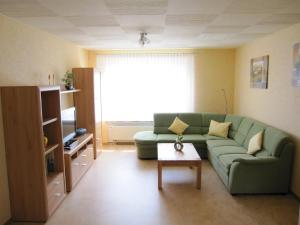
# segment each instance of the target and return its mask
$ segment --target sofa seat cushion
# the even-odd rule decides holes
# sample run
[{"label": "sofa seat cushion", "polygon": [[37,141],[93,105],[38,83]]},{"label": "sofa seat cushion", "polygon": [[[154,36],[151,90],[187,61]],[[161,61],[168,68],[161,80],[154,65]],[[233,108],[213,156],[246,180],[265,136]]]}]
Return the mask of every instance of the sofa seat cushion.
[{"label": "sofa seat cushion", "polygon": [[214,147],[225,146],[239,146],[239,144],[235,141],[231,139],[227,139],[225,140],[207,140],[207,148],[209,149],[213,149]]},{"label": "sofa seat cushion", "polygon": [[225,138],[214,136],[206,134],[202,135],[202,137],[206,140],[227,140]]},{"label": "sofa seat cushion", "polygon": [[162,143],[164,142],[169,143],[175,142],[178,135],[174,134],[158,134],[157,137],[157,142]]},{"label": "sofa seat cushion", "polygon": [[247,154],[224,154],[219,156],[219,161],[220,163],[227,172],[227,174],[228,174],[233,161],[236,159],[251,159],[255,158],[254,156]]},{"label": "sofa seat cushion", "polygon": [[183,142],[190,143],[201,143],[205,144],[206,142],[206,140],[202,135],[198,134],[184,134],[183,137]]},{"label": "sofa seat cushion", "polygon": [[157,138],[157,134],[154,134],[153,131],[139,131],[141,132],[137,132],[134,136],[134,139],[136,143],[150,143],[148,144],[156,143]]},{"label": "sofa seat cushion", "polygon": [[212,156],[218,158],[222,155],[233,154],[246,154],[247,151],[248,150],[240,146],[217,146],[219,147],[215,147],[211,149],[209,149],[209,150]]}]

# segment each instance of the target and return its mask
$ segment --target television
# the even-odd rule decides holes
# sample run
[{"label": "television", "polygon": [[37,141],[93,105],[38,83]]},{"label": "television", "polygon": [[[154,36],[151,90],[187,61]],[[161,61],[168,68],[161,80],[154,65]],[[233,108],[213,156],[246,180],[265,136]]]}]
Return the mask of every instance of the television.
[{"label": "television", "polygon": [[63,143],[66,145],[68,145],[68,141],[69,143],[76,135],[76,111],[75,107],[71,107],[61,111],[61,115],[63,135]]}]

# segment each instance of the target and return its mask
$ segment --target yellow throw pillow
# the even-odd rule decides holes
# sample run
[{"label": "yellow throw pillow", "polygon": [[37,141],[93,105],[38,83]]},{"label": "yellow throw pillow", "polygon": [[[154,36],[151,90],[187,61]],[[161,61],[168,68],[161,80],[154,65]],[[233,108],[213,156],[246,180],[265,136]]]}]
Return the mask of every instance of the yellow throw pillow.
[{"label": "yellow throw pillow", "polygon": [[211,135],[220,137],[227,138],[228,134],[229,127],[231,124],[231,122],[228,122],[222,123],[212,120],[211,119],[208,135]]},{"label": "yellow throw pillow", "polygon": [[261,148],[263,140],[263,131],[260,131],[260,132],[256,134],[251,138],[249,142],[247,154],[251,154],[252,155],[259,151],[260,149],[261,151]]},{"label": "yellow throw pillow", "polygon": [[184,122],[177,117],[176,117],[171,125],[168,129],[169,130],[178,135],[182,135],[185,130],[190,126]]}]

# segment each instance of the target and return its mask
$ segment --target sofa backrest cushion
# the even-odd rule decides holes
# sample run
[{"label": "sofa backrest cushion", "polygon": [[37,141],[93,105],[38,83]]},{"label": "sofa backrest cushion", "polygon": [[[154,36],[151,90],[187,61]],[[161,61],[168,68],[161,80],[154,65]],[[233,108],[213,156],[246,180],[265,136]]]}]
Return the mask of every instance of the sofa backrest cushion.
[{"label": "sofa backrest cushion", "polygon": [[[157,134],[174,134],[169,130],[168,129],[169,127],[172,123],[178,114],[176,113],[155,113],[154,116],[154,133]],[[185,122],[187,121],[182,120]]]},{"label": "sofa backrest cushion", "polygon": [[179,113],[178,116],[181,120],[188,124],[190,126],[185,130],[184,134],[201,134],[202,128],[202,114],[200,113]]},{"label": "sofa backrest cushion", "polygon": [[168,129],[169,127],[177,116],[178,118],[189,125],[189,127],[185,130],[184,134],[201,134],[202,128],[202,114],[200,113],[158,113],[154,114],[154,133],[159,134],[174,134],[169,130]]},{"label": "sofa backrest cushion", "polygon": [[[266,130],[267,125],[258,121],[253,120],[253,124],[250,129],[244,141],[243,146],[244,148],[248,149],[249,143],[251,138],[258,133],[262,131],[264,132],[265,128]],[[262,151],[266,150],[264,149],[260,150]]]},{"label": "sofa backrest cushion", "polygon": [[249,118],[243,118],[237,131],[234,137],[234,140],[242,146],[246,138],[248,133],[254,122],[255,121]]},{"label": "sofa backrest cushion", "polygon": [[[280,130],[270,126],[267,126],[264,132],[263,145],[264,149],[266,149],[269,153],[270,155],[279,157],[280,155],[284,145],[288,143],[292,142],[290,138],[287,134]],[[256,155],[259,156],[259,154]]]},{"label": "sofa backrest cushion", "polygon": [[224,122],[225,118],[225,114],[206,113],[202,113],[202,130],[201,134],[207,134],[209,129],[211,119],[212,120],[214,120],[218,122]]},{"label": "sofa backrest cushion", "polygon": [[225,118],[225,122],[231,122],[231,125],[229,129],[228,136],[229,138],[233,138],[236,134],[241,122],[242,121],[244,117],[235,115],[233,115],[228,114]]}]

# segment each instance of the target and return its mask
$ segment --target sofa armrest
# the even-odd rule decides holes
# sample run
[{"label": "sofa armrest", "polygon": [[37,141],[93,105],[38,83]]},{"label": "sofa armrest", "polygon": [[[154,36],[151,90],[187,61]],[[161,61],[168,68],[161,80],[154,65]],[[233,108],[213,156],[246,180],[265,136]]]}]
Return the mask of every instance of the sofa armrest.
[{"label": "sofa armrest", "polygon": [[156,144],[157,134],[154,134],[153,131],[140,131],[136,133],[133,138],[135,139],[133,140],[137,143],[150,144],[148,143],[152,144],[152,143]]},{"label": "sofa armrest", "polygon": [[246,159],[241,159],[241,158],[233,160],[233,162],[238,162],[243,164],[254,165],[271,164],[279,162],[279,158],[275,157],[258,157],[260,158]]},{"label": "sofa armrest", "polygon": [[234,194],[243,193],[287,193],[289,189],[290,179],[290,174],[292,162],[293,149],[287,145],[282,151],[281,157],[259,157],[251,159],[236,159],[232,164],[230,168],[228,184],[228,188],[230,193]]}]

